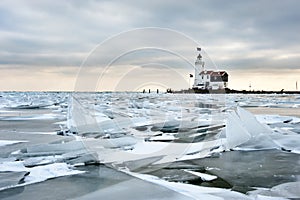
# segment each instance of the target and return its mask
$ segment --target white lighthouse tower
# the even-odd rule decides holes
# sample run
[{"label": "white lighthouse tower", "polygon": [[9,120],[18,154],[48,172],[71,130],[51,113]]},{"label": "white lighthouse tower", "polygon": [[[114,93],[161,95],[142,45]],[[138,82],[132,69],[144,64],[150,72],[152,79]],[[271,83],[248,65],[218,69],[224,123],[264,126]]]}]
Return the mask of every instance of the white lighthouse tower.
[{"label": "white lighthouse tower", "polygon": [[201,48],[197,48],[197,51],[199,51],[199,54],[196,59],[195,64],[195,77],[194,81],[193,88],[200,88],[204,87],[203,80],[202,82],[201,72],[204,72],[204,66],[205,64],[203,60],[202,61],[202,56],[200,52],[201,50]]}]

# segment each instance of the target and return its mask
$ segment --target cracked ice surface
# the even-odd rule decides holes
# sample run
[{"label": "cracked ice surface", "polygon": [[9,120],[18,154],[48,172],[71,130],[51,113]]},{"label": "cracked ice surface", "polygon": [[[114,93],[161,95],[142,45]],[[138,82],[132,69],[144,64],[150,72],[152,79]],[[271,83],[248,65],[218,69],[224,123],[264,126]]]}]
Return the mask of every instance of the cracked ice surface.
[{"label": "cracked ice surface", "polygon": [[[135,198],[125,192],[118,194],[113,194],[116,190],[120,191],[124,188],[134,191],[131,187],[141,187],[141,193],[136,192],[136,199],[148,188],[162,194],[159,198],[165,197],[169,194],[176,199],[260,199],[299,198],[298,194],[290,192],[297,186],[296,182],[299,177],[298,163],[300,123],[298,110],[300,98],[296,95],[237,95],[151,94],[129,93],[83,93],[70,95],[66,93],[1,93],[0,118],[1,128],[0,133],[1,163],[0,184],[4,191],[29,184],[28,188],[42,188],[48,184],[61,185],[60,193],[69,195],[75,198],[91,199],[102,196]],[[99,163],[108,166],[106,175],[100,173],[94,177],[106,177],[96,184],[91,182],[89,175],[91,165],[98,169]],[[63,189],[74,183],[69,181],[62,186],[58,180],[73,180],[81,180],[77,186],[82,193],[69,193]],[[124,182],[114,179],[115,175],[123,177],[124,173],[131,178]],[[30,195],[23,191],[19,197],[29,199]],[[268,186],[263,191],[258,189],[252,193],[257,187]],[[99,187],[93,190],[87,190],[98,183]],[[53,135],[56,131],[63,136]],[[152,199],[149,195],[143,199]],[[286,116],[281,113],[292,114]],[[254,115],[249,110],[258,114]],[[44,182],[39,184],[30,183]]]}]

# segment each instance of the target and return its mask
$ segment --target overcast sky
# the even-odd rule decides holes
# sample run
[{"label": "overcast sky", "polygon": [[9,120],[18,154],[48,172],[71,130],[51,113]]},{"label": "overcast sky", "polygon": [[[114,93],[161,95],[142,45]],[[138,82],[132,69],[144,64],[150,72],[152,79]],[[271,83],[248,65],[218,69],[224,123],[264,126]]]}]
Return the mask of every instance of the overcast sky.
[{"label": "overcast sky", "polygon": [[[169,41],[163,48],[169,53],[157,53],[163,51],[141,50],[127,56],[115,55],[122,57],[123,62],[113,62],[113,66],[106,75],[107,87],[99,87],[104,90],[114,89],[116,85],[127,79],[131,80],[142,75],[146,73],[150,76],[148,82],[153,81],[166,87],[170,87],[181,81],[175,81],[161,82],[164,78],[162,74],[168,74],[166,69],[180,75],[185,84],[173,86],[185,88],[189,86],[186,74],[192,73],[193,69],[181,62],[185,58],[192,63],[196,55],[196,44],[200,45],[204,51],[208,63],[214,63],[216,68],[228,71],[230,76],[230,87],[238,89],[248,89],[250,82],[254,89],[279,89],[294,90],[296,81],[300,82],[300,1],[296,0],[227,0],[198,0],[176,1],[163,0],[140,1],[136,0],[104,1],[89,0],[59,1],[44,0],[38,1],[22,0],[0,0],[0,90],[72,90],[76,89],[76,76],[84,59],[98,58],[109,59],[116,48],[125,48],[136,42],[136,39],[148,41],[147,46],[139,46],[143,48],[150,47]],[[162,28],[166,31],[157,31],[156,35],[149,37],[147,30],[141,35],[126,35],[126,31],[145,27],[153,27]],[[105,41],[111,42],[109,38],[118,41],[101,50],[92,52],[93,56],[88,57],[95,48]],[[125,77],[122,73],[117,78],[115,73],[121,69],[128,74],[125,80],[120,81],[120,77]],[[183,57],[180,61],[176,62],[179,54]],[[140,83],[133,88],[138,88],[145,83]],[[101,60],[96,66],[101,68]],[[155,79],[151,74],[159,74]],[[127,36],[122,38],[122,32]],[[175,33],[169,34],[172,29]],[[115,81],[114,86],[109,84]]]}]

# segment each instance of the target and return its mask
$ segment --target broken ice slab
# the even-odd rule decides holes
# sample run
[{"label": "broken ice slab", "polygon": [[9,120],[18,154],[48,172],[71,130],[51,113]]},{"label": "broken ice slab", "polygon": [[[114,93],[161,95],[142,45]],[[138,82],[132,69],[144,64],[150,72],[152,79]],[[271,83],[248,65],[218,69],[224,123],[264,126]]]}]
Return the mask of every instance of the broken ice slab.
[{"label": "broken ice slab", "polygon": [[34,145],[18,151],[12,153],[10,158],[14,157],[16,159],[23,160],[26,167],[31,167],[35,166],[53,164],[51,163],[65,162],[71,164],[75,164],[82,163],[86,164],[95,163],[99,163],[98,155],[93,152],[89,151],[87,147],[85,146],[84,142],[80,141],[72,140],[74,141],[61,141],[54,143]]},{"label": "broken ice slab", "polygon": [[[147,119],[144,119],[144,122],[140,124],[145,124],[132,127],[139,131],[144,131],[148,130],[148,127],[152,127],[149,129],[152,131],[159,131],[169,133],[180,132],[184,133],[193,129],[210,126],[211,124],[212,123],[208,121],[206,122],[196,122],[181,120],[167,120],[162,122],[152,123],[151,122],[146,123],[144,123],[147,122]],[[160,120],[161,121],[164,119]]]},{"label": "broken ice slab", "polygon": [[50,113],[46,114],[33,114],[25,115],[19,114],[19,116],[10,116],[4,117],[0,120],[12,121],[16,121],[33,120],[60,120],[64,119],[64,117],[56,114]]},{"label": "broken ice slab", "polygon": [[39,157],[34,157],[22,158],[24,159],[24,163],[23,163],[25,167],[32,167],[40,165],[45,165],[54,163],[58,161],[61,161],[62,160],[62,156],[41,156]]},{"label": "broken ice slab", "polygon": [[158,123],[153,124],[151,131],[160,131],[166,133],[185,132],[195,130],[199,131],[203,130],[203,132],[211,129],[216,124],[211,121],[194,121],[194,122],[182,120],[166,120],[166,121]]},{"label": "broken ice slab", "polygon": [[23,159],[28,157],[32,157],[49,156],[59,155],[73,151],[86,150],[85,146],[84,145],[81,141],[77,141],[73,140],[74,141],[70,141],[64,142],[66,141],[61,141],[58,143],[41,144],[29,146],[27,148],[11,153],[11,157],[15,157],[18,159]]},{"label": "broken ice slab", "polygon": [[[164,169],[156,169],[158,170],[148,172],[148,174],[156,176],[164,180],[174,182],[180,182],[199,181],[199,178],[201,182],[203,180],[197,176],[192,174],[185,171],[181,169],[168,169],[162,168]],[[145,173],[143,170],[142,172],[138,172],[141,173]]]},{"label": "broken ice slab", "polygon": [[249,195],[254,197],[261,196],[265,196],[266,200],[269,196],[270,197],[281,199],[280,198],[299,199],[300,197],[300,193],[299,189],[300,187],[300,182],[289,182],[281,184],[275,186],[271,188],[259,188],[255,190],[248,192]]},{"label": "broken ice slab", "polygon": [[[184,143],[152,142],[148,142],[141,140],[135,145],[133,146],[132,150],[113,149],[103,148],[99,148],[96,142],[90,143],[88,139],[85,143],[88,143],[89,150],[97,152],[101,163],[125,163],[129,161],[134,161],[161,156],[161,159],[153,164],[159,164],[173,162],[179,159],[183,160],[186,159],[192,159],[209,156],[212,153],[211,150],[219,147],[223,142],[222,140],[218,140],[210,141],[195,143]],[[190,156],[185,156],[186,155],[192,155]]]},{"label": "broken ice slab", "polygon": [[83,173],[86,173],[83,171],[81,171],[73,169],[72,168],[71,166],[65,163],[55,163],[51,164],[42,166],[37,166],[32,168],[28,168],[30,173],[25,177],[24,181],[25,181],[23,185],[35,183],[44,181],[51,178],[56,178],[56,177],[72,175]]},{"label": "broken ice slab", "polygon": [[211,132],[215,131],[219,131],[220,130],[224,127],[226,126],[223,124],[211,124],[211,125],[204,127],[197,128],[190,131],[191,132],[196,134],[199,133],[203,133],[211,131]]},{"label": "broken ice slab", "polygon": [[155,131],[168,132],[177,132],[180,126],[180,121],[178,120],[167,120],[169,121],[165,121],[160,123],[153,124],[152,129],[151,127],[151,131]]},{"label": "broken ice slab", "polygon": [[268,127],[264,125],[257,121],[256,117],[251,113],[243,108],[237,107],[237,113],[240,120],[243,124],[243,125],[250,134],[252,137],[257,135],[261,133],[268,134],[272,133],[272,130]]},{"label": "broken ice slab", "polygon": [[229,149],[231,149],[248,141],[251,137],[250,133],[245,129],[241,121],[235,112],[231,112],[233,113],[229,113],[228,116],[226,123],[226,136],[227,142],[226,147]]},{"label": "broken ice slab", "polygon": [[174,136],[176,136],[176,140],[175,138],[174,142],[181,143],[194,143],[204,141],[214,140],[219,139],[221,135],[220,134],[220,130],[218,129],[216,130],[203,132],[197,133],[197,132],[193,130],[185,133],[179,133]]},{"label": "broken ice slab", "polygon": [[226,130],[227,147],[228,149],[243,150],[257,150],[276,149],[280,149],[296,153],[300,153],[300,135],[296,134],[283,134],[283,131],[277,128],[277,132],[275,132],[270,128],[266,126],[257,121],[255,117],[249,112],[241,108],[237,108],[237,112],[233,112],[229,113],[228,118],[226,124]]},{"label": "broken ice slab", "polygon": [[27,170],[23,164],[23,162],[21,161],[15,161],[8,159],[6,160],[4,160],[0,162],[0,172],[14,172],[23,171],[27,171]]},{"label": "broken ice slab", "polygon": [[300,154],[300,135],[288,135],[275,134],[271,135],[271,137],[274,142],[275,143],[279,146],[284,150],[290,151],[296,153]]},{"label": "broken ice slab", "polygon": [[45,165],[29,167],[24,166],[22,161],[13,161],[15,162],[7,161],[3,161],[0,165],[0,175],[4,180],[9,178],[9,180],[3,183],[2,183],[0,178],[0,184],[5,187],[0,187],[0,191],[1,190],[18,186],[23,186],[29,184],[45,181],[45,180],[62,176],[72,175],[77,174],[84,173],[84,171],[75,170],[73,167],[65,163],[54,163]]},{"label": "broken ice slab", "polygon": [[62,155],[63,159],[63,161],[67,163],[68,164],[74,165],[78,165],[85,164],[83,165],[90,164],[95,164],[99,163],[98,155],[96,152],[84,151],[81,151],[77,152],[73,152],[67,153]]},{"label": "broken ice slab", "polygon": [[278,133],[282,135],[298,135],[297,131],[298,130],[293,127],[288,127],[284,126],[286,127],[274,127],[273,130],[275,133]]},{"label": "broken ice slab", "polygon": [[68,164],[74,165],[83,164],[92,164],[99,163],[98,156],[95,152],[91,152],[86,150],[80,150],[78,151],[72,151],[64,154],[51,156],[28,157],[22,157],[19,155],[20,158],[24,160],[24,166],[27,167],[33,167],[42,165],[46,165],[55,163],[64,162]]},{"label": "broken ice slab", "polygon": [[146,139],[148,141],[160,141],[164,142],[162,141],[167,142],[174,141],[175,139],[174,134],[168,133],[163,133],[163,134],[156,136],[151,137]]},{"label": "broken ice slab", "polygon": [[66,153],[72,151],[76,151],[85,149],[85,148],[84,144],[80,141],[70,141],[70,142],[55,144],[41,144],[32,146],[28,146],[26,149],[26,152],[30,154],[30,153],[34,154],[35,153],[39,153],[44,154],[42,153],[57,154],[61,154]]},{"label": "broken ice slab", "polygon": [[291,116],[272,115],[265,115],[259,114],[261,115],[256,115],[257,120],[262,123],[267,124],[285,123],[289,123],[294,124],[300,123],[300,118]]},{"label": "broken ice slab", "polygon": [[6,108],[13,109],[38,109],[45,108],[52,105],[53,104],[25,104],[21,105],[18,105],[10,107],[8,107]]},{"label": "broken ice slab", "polygon": [[118,137],[121,135],[125,135],[129,133],[130,132],[129,128],[142,124],[142,125],[146,123],[147,126],[147,121],[145,122],[144,123],[145,119],[143,118],[116,118],[118,119],[106,120],[101,122],[97,122],[84,124],[78,124],[76,121],[75,126],[71,127],[72,130],[80,135],[91,137],[100,137],[105,135],[108,134],[112,137]]},{"label": "broken ice slab", "polygon": [[213,175],[202,173],[194,171],[188,170],[184,170],[184,171],[199,177],[204,181],[211,181],[217,179],[218,177]]},{"label": "broken ice slab", "polygon": [[128,134],[130,134],[130,130],[122,129],[123,130],[119,129],[111,130],[110,131],[106,130],[104,132],[102,131],[103,130],[99,131],[99,128],[97,132],[82,132],[77,135],[79,135],[83,137],[90,138],[116,138],[123,137]]},{"label": "broken ice slab", "polygon": [[112,166],[117,169],[126,169],[132,171],[140,172],[141,171],[145,172],[149,171],[153,171],[153,163],[154,163],[162,159],[164,156],[160,155],[162,156],[149,156],[144,158],[133,160],[126,161],[122,162],[117,162],[111,163],[111,167]]}]

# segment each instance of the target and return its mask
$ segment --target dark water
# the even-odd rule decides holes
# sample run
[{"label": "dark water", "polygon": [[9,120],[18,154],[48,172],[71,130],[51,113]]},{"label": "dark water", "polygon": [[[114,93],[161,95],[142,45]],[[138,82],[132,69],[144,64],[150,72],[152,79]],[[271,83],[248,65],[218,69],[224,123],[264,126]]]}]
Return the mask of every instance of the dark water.
[{"label": "dark water", "polygon": [[[248,191],[253,190],[253,187],[257,187],[270,188],[282,183],[300,181],[300,155],[298,154],[291,153],[278,150],[266,150],[264,151],[236,151],[224,152],[216,156],[208,158],[179,162],[171,164],[166,168],[151,172],[155,175],[161,177],[166,177],[173,181],[187,182],[192,184],[204,186],[215,187],[230,188],[237,191],[245,193]],[[204,182],[199,178],[184,174],[180,176],[182,172],[178,173],[178,170],[183,168],[192,169],[199,172],[206,173],[218,176],[218,179],[208,182]]]},{"label": "dark water", "polygon": [[210,158],[192,161],[193,164],[202,165],[211,168],[219,168],[215,169],[207,170],[211,173],[225,180],[232,185],[233,189],[243,191],[251,190],[251,187],[262,187],[269,188],[282,183],[289,182],[299,181],[300,177],[300,155],[292,153],[275,150],[270,150],[266,151],[257,151],[249,152],[235,151],[223,153],[219,158]]}]

